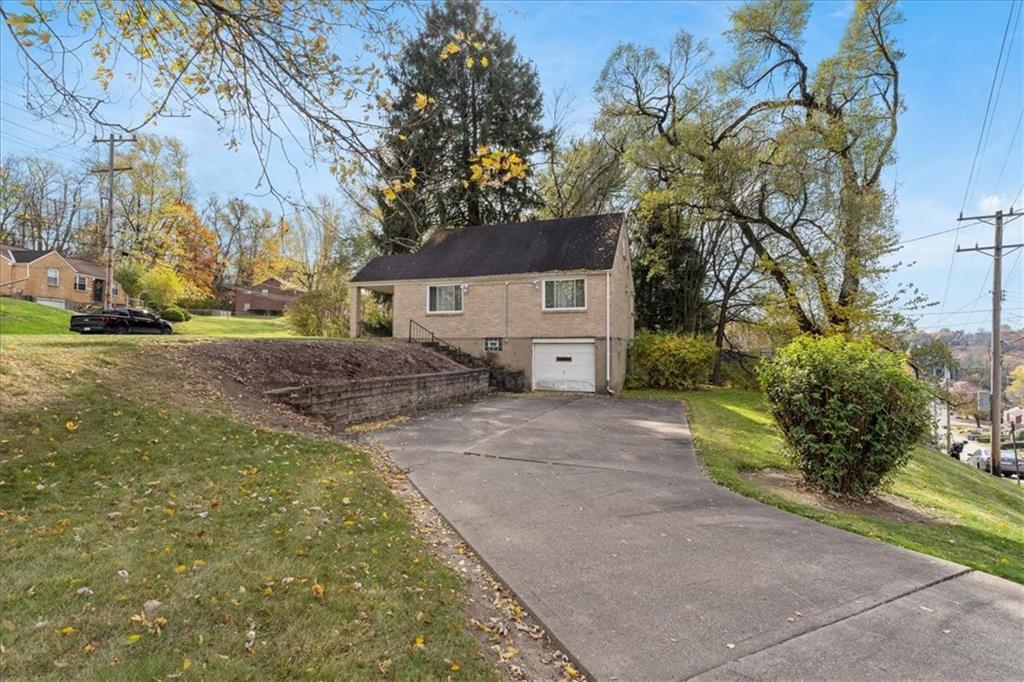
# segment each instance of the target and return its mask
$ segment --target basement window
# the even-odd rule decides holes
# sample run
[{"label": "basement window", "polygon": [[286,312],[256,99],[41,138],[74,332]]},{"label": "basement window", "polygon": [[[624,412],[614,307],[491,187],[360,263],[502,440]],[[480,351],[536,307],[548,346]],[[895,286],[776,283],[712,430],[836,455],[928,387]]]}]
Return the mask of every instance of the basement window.
[{"label": "basement window", "polygon": [[502,338],[485,338],[484,343],[484,350],[487,352],[498,352],[502,350]]},{"label": "basement window", "polygon": [[462,289],[461,285],[433,285],[428,287],[428,300],[427,313],[457,313],[463,310]]}]

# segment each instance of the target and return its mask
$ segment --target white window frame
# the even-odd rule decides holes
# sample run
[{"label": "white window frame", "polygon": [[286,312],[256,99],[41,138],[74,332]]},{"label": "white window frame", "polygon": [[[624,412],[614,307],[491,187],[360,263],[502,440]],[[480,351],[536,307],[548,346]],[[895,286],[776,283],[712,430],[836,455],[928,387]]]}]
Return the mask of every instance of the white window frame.
[{"label": "white window frame", "polygon": [[484,340],[484,352],[499,352],[503,350],[503,341],[501,337],[486,337]]},{"label": "white window frame", "polygon": [[[74,278],[73,288],[76,291],[84,292],[87,291],[87,280],[86,276],[76,274]],[[81,288],[79,288],[79,280],[81,283]]]},{"label": "white window frame", "polygon": [[[547,278],[542,281],[541,292],[541,298],[542,310],[546,312],[562,312],[585,311],[589,300],[589,295],[587,278],[583,276],[577,276],[573,277],[567,277]],[[546,304],[546,289],[549,282],[557,282],[576,281],[581,279],[584,285],[583,289],[584,293],[584,305],[581,307],[548,307]]]},{"label": "white window frame", "polygon": [[112,285],[111,293],[114,295],[119,295],[120,291],[120,288],[118,282],[114,281]]},{"label": "white window frame", "polygon": [[[431,316],[438,315],[462,315],[464,308],[464,304],[465,288],[463,283],[440,283],[438,284],[427,284],[425,292],[426,296],[425,307],[426,314]],[[459,298],[459,307],[457,310],[443,311],[434,311],[430,309],[430,292],[432,288],[456,288],[460,291]]]},{"label": "white window frame", "polygon": [[[59,268],[47,268],[47,286],[51,286],[56,287],[60,285],[60,272]],[[51,274],[52,276],[52,282],[51,279]]]}]

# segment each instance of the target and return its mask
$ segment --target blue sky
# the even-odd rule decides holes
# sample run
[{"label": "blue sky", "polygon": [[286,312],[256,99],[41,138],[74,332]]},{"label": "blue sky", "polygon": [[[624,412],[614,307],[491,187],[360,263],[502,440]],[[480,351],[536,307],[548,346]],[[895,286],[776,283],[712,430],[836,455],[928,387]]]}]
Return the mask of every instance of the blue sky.
[{"label": "blue sky", "polygon": [[[955,227],[976,148],[1010,3],[996,0],[985,2],[904,2],[905,21],[896,32],[906,56],[902,64],[902,83],[908,110],[901,119],[897,146],[899,160],[886,181],[897,185],[899,231],[907,239]],[[708,40],[718,59],[727,59],[730,51],[722,33],[727,27],[733,2],[517,2],[508,0],[487,3],[505,31],[515,37],[521,53],[536,64],[546,96],[566,86],[575,96],[574,122],[584,131],[597,110],[591,90],[611,50],[621,41],[662,49],[681,28]],[[898,257],[906,264],[892,281],[912,283],[934,300],[946,299],[921,317],[920,327],[984,328],[989,321],[990,259],[974,252],[952,256],[957,238],[962,245],[991,243],[991,227],[976,224],[964,230],[910,243]],[[968,214],[1008,207],[1024,183],[1024,155],[1019,121],[1024,103],[1024,25],[1018,22],[1011,32],[1012,45],[989,136],[964,212]],[[198,200],[213,192],[225,195],[259,194],[255,158],[250,150],[227,151],[212,122],[197,116],[163,121],[152,132],[180,137],[191,152],[190,168]],[[88,141],[66,144],[66,129],[33,120],[18,99],[22,74],[8,34],[4,30],[0,39],[0,150],[3,154],[36,153],[67,162],[82,156]],[[832,53],[852,8],[851,2],[817,2],[805,36],[807,58],[813,62]],[[1020,251],[1009,255],[1004,266],[1006,297],[1004,320],[1016,327],[1024,327],[1024,263]],[[301,181],[307,195],[332,191],[332,181],[323,169],[303,168]],[[1024,242],[1024,218],[1007,226],[1006,243]],[[294,181],[283,168],[276,182]]]}]

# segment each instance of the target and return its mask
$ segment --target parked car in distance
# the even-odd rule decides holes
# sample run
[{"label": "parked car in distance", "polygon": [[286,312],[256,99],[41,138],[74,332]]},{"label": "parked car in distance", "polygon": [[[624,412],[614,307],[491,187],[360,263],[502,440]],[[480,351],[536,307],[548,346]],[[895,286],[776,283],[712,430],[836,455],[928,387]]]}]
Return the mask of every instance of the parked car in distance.
[{"label": "parked car in distance", "polygon": [[171,334],[173,329],[171,324],[154,313],[144,309],[122,308],[109,308],[96,313],[73,315],[70,320],[70,330],[79,333],[106,333],[125,334],[134,333]]},{"label": "parked car in distance", "polygon": [[991,472],[991,458],[989,452],[986,450],[980,448],[975,450],[962,461],[970,465],[987,472]]},{"label": "parked car in distance", "polygon": [[1010,476],[1016,474],[1020,479],[1024,474],[1024,460],[1022,460],[1024,453],[1019,453],[1015,456],[1013,449],[1002,449],[1000,456],[1000,473],[1004,476]]},{"label": "parked car in distance", "polygon": [[981,429],[973,429],[968,431],[967,431],[965,435],[967,439],[972,440],[976,440],[983,435]]}]

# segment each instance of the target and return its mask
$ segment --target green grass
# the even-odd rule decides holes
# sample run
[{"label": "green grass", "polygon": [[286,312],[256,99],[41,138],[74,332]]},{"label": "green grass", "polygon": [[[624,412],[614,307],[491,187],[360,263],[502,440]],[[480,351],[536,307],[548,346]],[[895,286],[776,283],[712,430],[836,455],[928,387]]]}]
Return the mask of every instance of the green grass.
[{"label": "green grass", "polygon": [[[175,334],[188,337],[211,338],[275,338],[295,336],[283,317],[217,317],[196,315],[189,322],[173,323]],[[71,333],[68,328],[71,311],[59,309],[32,302],[0,297],[0,335],[46,335],[57,334],[66,335]]]},{"label": "green grass", "polygon": [[909,464],[896,475],[887,491],[911,501],[936,517],[930,521],[895,521],[862,514],[832,511],[796,502],[763,487],[743,473],[770,468],[793,470],[793,464],[786,458],[783,440],[774,428],[760,394],[750,391],[728,389],[681,393],[654,391],[633,391],[630,396],[681,399],[686,405],[699,454],[710,475],[718,482],[742,494],[834,526],[1024,583],[1024,488],[1009,479],[998,479],[931,450],[916,449]]},{"label": "green grass", "polygon": [[[175,409],[161,392],[132,400],[118,396],[119,387],[88,367],[109,361],[123,377],[146,362],[141,344],[112,343],[78,346],[76,363],[54,370],[60,390],[43,405],[0,412],[0,556],[3,562],[0,679],[87,679],[124,680],[181,678],[236,679],[493,679],[495,675],[466,626],[459,578],[431,555],[365,454],[329,440],[254,428],[222,415]],[[9,365],[62,357],[52,341],[33,348],[26,336],[3,359],[7,377],[27,371]],[[148,599],[163,602],[144,622],[139,618]],[[250,628],[256,633],[252,653],[244,646]]]},{"label": "green grass", "polygon": [[288,337],[295,336],[283,317],[225,317],[203,316],[194,315],[188,322],[174,323],[175,334],[187,336],[214,338],[220,337],[227,338]]},{"label": "green grass", "polygon": [[41,334],[70,334],[69,327],[70,311],[43,305],[38,303],[4,297],[0,297],[0,334],[6,335]]}]

